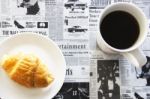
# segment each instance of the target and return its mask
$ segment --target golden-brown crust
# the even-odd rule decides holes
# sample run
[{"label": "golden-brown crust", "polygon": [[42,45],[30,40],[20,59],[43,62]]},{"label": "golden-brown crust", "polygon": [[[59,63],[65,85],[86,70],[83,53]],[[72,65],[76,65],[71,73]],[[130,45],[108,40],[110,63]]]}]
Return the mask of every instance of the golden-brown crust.
[{"label": "golden-brown crust", "polygon": [[35,76],[34,81],[35,82],[34,85],[36,87],[43,87],[41,86],[47,87],[49,83],[51,83],[53,81],[53,77],[49,74],[45,65],[43,64],[39,64],[38,68],[36,69],[36,73],[33,75],[35,75],[34,78]]},{"label": "golden-brown crust", "polygon": [[2,63],[3,68],[12,80],[13,80],[20,84],[29,88],[38,88],[47,87],[54,79],[48,71],[46,67],[35,55],[29,54],[23,54],[19,55],[19,57],[18,59],[18,55],[8,56]]}]

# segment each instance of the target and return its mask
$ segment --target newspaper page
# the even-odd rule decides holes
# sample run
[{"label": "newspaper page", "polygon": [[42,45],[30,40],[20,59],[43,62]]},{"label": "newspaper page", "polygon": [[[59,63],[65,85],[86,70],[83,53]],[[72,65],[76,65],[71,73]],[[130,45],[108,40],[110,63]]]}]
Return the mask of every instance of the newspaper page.
[{"label": "newspaper page", "polygon": [[[141,8],[146,15],[149,20],[150,18],[150,0],[6,0],[2,2],[2,0],[0,2],[0,41],[2,41],[8,37],[18,33],[27,33],[25,32],[33,33],[37,33],[47,37],[55,41],[61,49],[66,60],[66,65],[67,65],[65,82],[62,88],[59,92],[53,99],[150,99],[150,53],[150,49],[149,45],[150,41],[150,34],[148,33],[147,37],[144,43],[141,47],[147,57],[147,63],[141,68],[136,68],[130,64],[127,60],[122,57],[118,55],[110,55],[102,52],[98,47],[96,41],[96,33],[100,31],[98,31],[99,25],[98,21],[102,10],[107,6],[113,3],[122,2],[130,2],[135,4]],[[26,6],[32,6],[28,8]],[[1,96],[0,99],[4,99]],[[149,24],[150,26],[150,19]]]},{"label": "newspaper page", "polygon": [[82,1],[76,0],[5,0],[5,2],[0,1],[1,6],[0,7],[0,14],[1,12],[0,19],[1,17],[0,24],[0,39],[1,41],[15,34],[20,33],[37,33],[42,35],[48,37],[56,42],[62,51],[65,57],[66,61],[67,68],[66,71],[66,77],[65,82],[60,91],[54,98],[55,99],[89,99],[89,89],[90,78],[89,74],[90,70],[90,65],[89,34],[88,30],[89,24],[89,16],[88,18],[89,12],[88,8],[89,2],[86,0],[80,0]]},{"label": "newspaper page", "polygon": [[136,68],[130,64],[127,60],[120,56],[111,56],[104,53],[97,47],[96,40],[96,32],[98,32],[99,24],[98,22],[99,16],[102,10],[108,5],[118,2],[130,2],[135,4],[143,10],[149,20],[150,18],[150,1],[148,0],[91,0],[91,3],[89,7],[89,30],[90,38],[89,42],[90,42],[91,57],[91,61],[90,84],[90,98],[93,99],[150,99],[150,67],[149,63],[150,57],[150,52],[149,42],[150,44],[149,36],[149,32],[146,39],[144,43],[141,47],[141,48],[144,52],[147,58],[147,63],[141,68]]},{"label": "newspaper page", "polygon": [[62,41],[58,41],[58,45],[63,52],[63,53],[65,57],[67,66],[66,75],[66,79],[64,85],[58,94],[54,99],[90,99],[90,92],[89,94],[90,86],[90,78],[89,74],[90,70],[90,63],[89,36],[89,12],[88,8],[89,4],[89,1],[87,0],[64,0],[64,6],[63,4],[64,10],[64,21],[63,39]]},{"label": "newspaper page", "polygon": [[[2,30],[1,28],[2,33],[1,36],[7,36],[12,35],[17,33],[28,32],[32,32],[41,34],[46,36],[49,37],[54,40],[57,39],[63,39],[63,32],[62,34],[63,28],[63,1],[61,0],[30,0],[26,2],[26,0],[5,0],[5,2],[3,2],[1,1],[1,23]],[[31,7],[26,7],[29,6]]]}]

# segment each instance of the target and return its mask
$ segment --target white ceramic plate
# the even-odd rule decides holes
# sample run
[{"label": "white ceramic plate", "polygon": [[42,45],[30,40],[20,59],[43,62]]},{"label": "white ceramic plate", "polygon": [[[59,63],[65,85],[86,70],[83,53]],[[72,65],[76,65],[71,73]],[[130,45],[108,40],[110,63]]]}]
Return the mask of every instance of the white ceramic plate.
[{"label": "white ceramic plate", "polygon": [[0,61],[4,55],[9,55],[14,54],[20,52],[29,53],[33,53],[40,57],[42,61],[42,62],[46,64],[48,67],[48,68],[53,75],[55,79],[53,83],[49,86],[47,88],[39,89],[30,89],[22,86],[11,80],[0,66],[0,98],[3,99],[50,99],[56,95],[61,88],[63,84],[65,78],[65,74],[66,68],[65,60],[62,53],[57,45],[51,40],[47,38],[37,34],[29,33],[25,33],[23,34],[18,34],[11,37],[7,39],[0,44]]}]

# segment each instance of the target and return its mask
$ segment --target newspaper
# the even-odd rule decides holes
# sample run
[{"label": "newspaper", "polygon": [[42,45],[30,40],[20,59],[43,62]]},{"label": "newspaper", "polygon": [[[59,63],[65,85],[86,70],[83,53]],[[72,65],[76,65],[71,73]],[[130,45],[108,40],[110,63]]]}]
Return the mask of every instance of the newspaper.
[{"label": "newspaper", "polygon": [[146,39],[144,43],[141,47],[147,57],[147,63],[140,69],[133,66],[125,59],[121,56],[111,56],[104,53],[97,47],[96,40],[96,32],[98,32],[98,19],[101,12],[107,5],[118,2],[131,2],[135,4],[143,10],[149,20],[150,18],[150,1],[148,0],[91,0],[91,4],[89,7],[89,25],[90,39],[91,61],[91,67],[90,92],[90,98],[93,99],[150,99],[150,67],[149,69],[150,52],[149,41],[150,43],[149,36],[149,32]]},{"label": "newspaper", "polygon": [[[135,4],[141,8],[146,15],[149,20],[150,18],[150,0],[6,0],[2,2],[2,0],[0,2],[0,41],[2,41],[8,37],[18,33],[27,33],[25,32],[37,33],[47,37],[55,41],[61,49],[66,60],[66,65],[67,65],[65,82],[63,86],[59,92],[53,99],[150,99],[150,62],[150,49],[149,45],[150,41],[150,34],[148,33],[147,37],[144,43],[141,47],[147,57],[148,61],[147,64],[140,69],[134,67],[125,59],[121,56],[117,55],[109,55],[101,51],[98,47],[96,41],[96,34],[98,31],[99,24],[98,23],[99,16],[102,10],[107,6],[113,3],[120,2],[130,2]],[[32,6],[28,8],[26,6]]]}]

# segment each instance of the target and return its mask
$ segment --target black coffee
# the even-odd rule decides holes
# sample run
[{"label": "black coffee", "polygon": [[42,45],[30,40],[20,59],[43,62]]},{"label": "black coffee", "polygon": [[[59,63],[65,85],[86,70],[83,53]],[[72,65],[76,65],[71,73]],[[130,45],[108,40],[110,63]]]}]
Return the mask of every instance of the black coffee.
[{"label": "black coffee", "polygon": [[136,41],[139,35],[140,30],[139,29],[139,25],[136,19],[130,14],[126,12],[120,11],[115,11],[105,16],[100,25],[100,29],[103,39],[110,45],[115,48],[120,49],[125,49],[131,47]]}]

